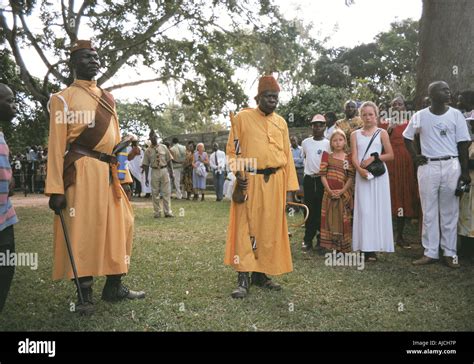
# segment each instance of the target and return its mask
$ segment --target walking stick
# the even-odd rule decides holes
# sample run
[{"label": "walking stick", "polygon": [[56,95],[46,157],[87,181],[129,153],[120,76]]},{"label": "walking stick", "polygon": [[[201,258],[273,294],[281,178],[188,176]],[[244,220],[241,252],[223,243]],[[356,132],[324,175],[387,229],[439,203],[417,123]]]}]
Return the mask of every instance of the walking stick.
[{"label": "walking stick", "polygon": [[291,227],[299,227],[304,225],[306,221],[309,216],[309,210],[307,206],[303,204],[294,202],[287,202],[287,205],[295,206],[301,208],[305,209],[304,218],[304,220],[303,221],[298,223],[290,224]]},{"label": "walking stick", "polygon": [[60,218],[63,231],[70,261],[72,268],[75,282],[78,292],[80,303],[83,307],[85,304],[84,299],[81,290],[75,262],[74,259],[70,242],[68,233],[63,214],[62,210],[60,210],[59,213]]}]

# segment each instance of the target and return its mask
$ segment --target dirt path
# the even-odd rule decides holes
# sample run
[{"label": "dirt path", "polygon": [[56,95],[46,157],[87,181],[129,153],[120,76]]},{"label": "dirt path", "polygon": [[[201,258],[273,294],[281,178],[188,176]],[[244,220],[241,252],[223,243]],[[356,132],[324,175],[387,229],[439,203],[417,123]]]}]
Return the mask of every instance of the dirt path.
[{"label": "dirt path", "polygon": [[[12,203],[14,207],[47,207],[48,203],[49,197],[42,194],[31,194],[26,197],[19,193],[17,193],[10,198]],[[135,197],[132,201],[132,205],[136,205],[142,207],[148,206],[152,206],[151,199],[143,199],[145,198],[135,199]]]}]

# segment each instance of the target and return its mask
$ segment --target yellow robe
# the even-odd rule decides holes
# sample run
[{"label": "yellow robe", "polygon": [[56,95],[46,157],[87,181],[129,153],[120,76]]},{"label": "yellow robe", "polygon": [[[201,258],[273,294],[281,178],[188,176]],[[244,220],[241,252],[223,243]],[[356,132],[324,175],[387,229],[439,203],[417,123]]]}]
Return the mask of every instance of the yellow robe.
[{"label": "yellow robe", "polygon": [[[224,263],[241,272],[260,272],[272,275],[277,275],[293,271],[292,262],[288,233],[287,221],[285,211],[287,191],[299,190],[299,186],[291,152],[287,125],[284,119],[275,113],[266,116],[257,108],[243,110],[235,118],[235,131],[239,138],[242,153],[240,158],[248,158],[256,161],[257,169],[273,168],[280,167],[276,173],[271,175],[267,183],[263,175],[246,173],[249,182],[247,191],[248,200],[241,204],[231,203],[230,220],[228,228]],[[226,149],[230,167],[235,170],[235,163],[234,133],[231,129]],[[256,240],[258,259],[255,258],[250,241],[249,228],[249,223]]]},{"label": "yellow robe", "polygon": [[[122,198],[118,199],[114,196],[113,185],[109,183],[109,165],[94,158],[85,156],[75,161],[76,175],[76,182],[66,190],[67,208],[63,211],[79,276],[96,276],[126,273],[129,267],[133,234],[133,212],[124,190],[120,188]],[[64,194],[63,179],[63,163],[67,144],[75,140],[91,120],[88,115],[96,110],[98,103],[84,90],[75,86],[71,86],[52,96],[50,102],[50,128],[48,148],[48,161],[45,194]],[[54,258],[53,279],[72,279],[73,275],[69,259],[59,216],[54,217]],[[111,155],[114,146],[121,141],[117,115],[115,110],[105,135],[94,149]],[[102,92],[96,85],[95,81],[76,80],[75,82],[87,88],[100,98]],[[66,112],[68,117],[64,118]]]}]

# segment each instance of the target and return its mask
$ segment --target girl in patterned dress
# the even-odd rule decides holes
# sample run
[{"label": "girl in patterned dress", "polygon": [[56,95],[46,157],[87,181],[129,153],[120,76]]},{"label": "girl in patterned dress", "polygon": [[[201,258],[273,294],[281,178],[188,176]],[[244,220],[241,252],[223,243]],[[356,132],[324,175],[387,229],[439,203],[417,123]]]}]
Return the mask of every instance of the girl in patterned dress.
[{"label": "girl in patterned dress", "polygon": [[351,219],[353,206],[353,187],[354,170],[350,158],[345,152],[347,142],[345,133],[337,128],[330,137],[330,146],[332,153],[323,152],[320,169],[321,180],[325,189],[322,204],[320,236],[321,242],[321,247],[332,250],[345,253],[351,251],[352,235]]}]

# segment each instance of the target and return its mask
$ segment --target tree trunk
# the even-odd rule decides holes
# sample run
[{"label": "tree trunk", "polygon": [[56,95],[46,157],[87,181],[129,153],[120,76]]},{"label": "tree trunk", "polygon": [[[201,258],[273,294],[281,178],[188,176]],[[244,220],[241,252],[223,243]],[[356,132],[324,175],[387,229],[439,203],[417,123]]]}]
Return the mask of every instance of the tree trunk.
[{"label": "tree trunk", "polygon": [[469,89],[474,90],[474,43],[471,38],[474,33],[474,23],[473,19],[474,9],[474,1],[470,0],[423,0],[423,10],[420,22],[419,47],[419,57],[417,65],[417,78],[415,104],[420,108],[422,98],[427,95],[428,86],[431,82],[441,80],[446,81],[450,87],[453,94]]}]

